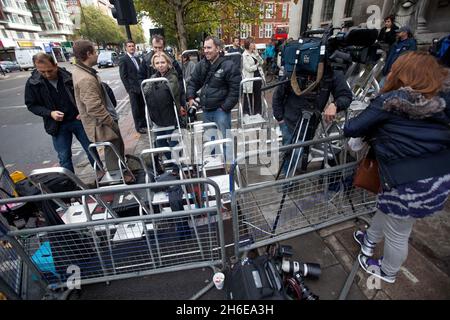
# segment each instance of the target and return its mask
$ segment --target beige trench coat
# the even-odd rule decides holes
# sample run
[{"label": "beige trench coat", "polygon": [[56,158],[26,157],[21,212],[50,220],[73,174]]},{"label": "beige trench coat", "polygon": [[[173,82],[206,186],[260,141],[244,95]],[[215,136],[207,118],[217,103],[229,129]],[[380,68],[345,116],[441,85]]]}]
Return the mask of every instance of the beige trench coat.
[{"label": "beige trench coat", "polygon": [[91,142],[103,142],[115,140],[121,137],[118,124],[113,120],[106,107],[106,102],[100,80],[96,74],[91,71],[88,67],[76,64],[73,72],[72,73],[74,88],[75,98],[83,126],[88,137]]},{"label": "beige trench coat", "polygon": [[[252,78],[257,69],[265,82],[264,73],[262,68],[264,61],[259,54],[254,52],[251,54],[246,50],[245,50],[242,57],[243,61],[243,66],[242,71],[243,79]],[[244,93],[253,93],[253,82],[246,82],[243,89]],[[256,64],[253,58],[254,58],[259,62]]]}]

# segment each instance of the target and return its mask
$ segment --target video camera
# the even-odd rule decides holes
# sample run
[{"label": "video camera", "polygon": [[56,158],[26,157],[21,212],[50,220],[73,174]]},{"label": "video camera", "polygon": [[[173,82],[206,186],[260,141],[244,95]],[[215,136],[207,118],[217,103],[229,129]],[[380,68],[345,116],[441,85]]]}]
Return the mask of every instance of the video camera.
[{"label": "video camera", "polygon": [[313,76],[318,74],[321,63],[334,69],[345,70],[354,62],[366,64],[375,62],[382,56],[377,52],[380,47],[376,43],[378,32],[376,29],[354,29],[348,32],[339,32],[335,35],[332,34],[337,28],[331,26],[327,29],[322,29],[306,31],[298,41],[293,41],[287,44],[284,49],[282,55],[286,73],[291,76],[295,69],[296,75],[309,76]]},{"label": "video camera", "polygon": [[351,64],[353,62],[364,64],[374,64],[377,60],[381,58],[381,54],[379,53],[380,45],[376,42],[378,35],[378,31],[375,29],[354,29],[347,33],[341,32],[329,38],[327,44],[327,50],[328,54],[327,61],[334,69],[346,70]]}]

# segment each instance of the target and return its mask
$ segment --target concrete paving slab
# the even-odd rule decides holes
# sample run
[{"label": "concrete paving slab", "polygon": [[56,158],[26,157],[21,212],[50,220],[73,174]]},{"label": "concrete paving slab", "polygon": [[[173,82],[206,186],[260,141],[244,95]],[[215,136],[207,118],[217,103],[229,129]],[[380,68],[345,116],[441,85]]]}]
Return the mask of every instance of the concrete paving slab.
[{"label": "concrete paving slab", "polygon": [[324,269],[335,265],[339,263],[339,262],[336,258],[332,252],[326,245],[320,236],[315,232],[311,232],[304,235],[299,236],[288,240],[282,241],[281,244],[291,245],[294,251],[294,255],[293,260],[297,260],[301,262],[318,263]]},{"label": "concrete paving slab", "polygon": [[410,239],[410,243],[412,244],[430,259],[443,271],[450,276],[450,265],[447,260],[450,256],[450,210],[448,211],[442,211],[424,219],[418,219],[415,224]]},{"label": "concrete paving slab", "polygon": [[340,231],[351,228],[355,229],[356,227],[356,225],[354,221],[348,221],[343,223],[342,223],[325,228],[319,230],[319,235],[323,238],[329,237],[328,236]]},{"label": "concrete paving slab", "polygon": [[[329,267],[322,270],[322,274],[318,280],[314,280],[306,279],[305,282],[312,292],[318,295],[321,300],[336,300],[338,299],[347,278],[347,274],[341,265],[337,264]],[[347,297],[347,300],[366,300],[366,297],[358,287],[356,284],[352,284],[351,288]]]},{"label": "concrete paving slab", "polygon": [[[103,299],[114,300],[187,300],[203,288],[211,281],[213,274],[212,269],[208,268],[203,268],[184,271],[167,273],[156,275],[132,278],[131,279],[111,281],[109,285],[102,283],[82,286],[80,295],[72,297],[72,299],[87,300],[99,300]],[[212,291],[212,297],[216,296]]]},{"label": "concrete paving slab", "polygon": [[382,290],[390,297],[395,300],[433,300],[450,299],[450,280],[446,274],[440,270],[417,250],[410,244],[408,257],[401,269],[394,284],[388,284],[382,281]]}]

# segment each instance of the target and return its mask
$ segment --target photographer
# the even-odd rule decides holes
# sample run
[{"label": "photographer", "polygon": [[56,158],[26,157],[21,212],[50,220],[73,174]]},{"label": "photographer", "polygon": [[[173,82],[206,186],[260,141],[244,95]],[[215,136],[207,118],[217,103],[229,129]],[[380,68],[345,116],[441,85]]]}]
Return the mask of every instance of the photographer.
[{"label": "photographer", "polygon": [[[327,65],[323,77],[316,88],[312,92],[299,96],[294,92],[290,82],[277,87],[274,94],[272,104],[274,116],[279,123],[283,138],[283,145],[287,145],[296,142],[292,141],[297,125],[301,119],[303,110],[313,112],[306,134],[305,140],[309,140],[313,138],[318,125],[320,122],[320,113],[322,113],[325,121],[329,122],[334,120],[337,113],[348,108],[352,100],[352,93],[346,81],[342,72],[334,70]],[[301,87],[306,86],[306,82],[311,80],[311,76],[305,76],[301,75],[297,77]],[[331,93],[334,101],[327,105]],[[287,162],[282,170],[287,174]],[[304,134],[302,129],[300,137]],[[302,169],[306,170],[305,165]]]}]

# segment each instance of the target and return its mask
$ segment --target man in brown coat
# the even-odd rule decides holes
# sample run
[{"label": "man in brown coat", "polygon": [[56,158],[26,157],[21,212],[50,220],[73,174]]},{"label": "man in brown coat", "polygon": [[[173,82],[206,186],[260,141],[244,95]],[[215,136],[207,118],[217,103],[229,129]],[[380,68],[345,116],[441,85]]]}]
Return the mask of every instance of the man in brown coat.
[{"label": "man in brown coat", "polygon": [[[96,70],[92,68],[97,62],[98,53],[91,42],[86,40],[79,40],[74,43],[73,50],[77,62],[74,70],[72,74],[75,94],[75,98],[81,119],[87,135],[92,142],[111,142],[123,158],[124,155],[124,145],[118,124],[118,117],[112,104],[108,103],[109,97],[106,95]],[[105,160],[108,171],[119,170],[117,159],[113,151],[109,148],[105,148]]]}]

